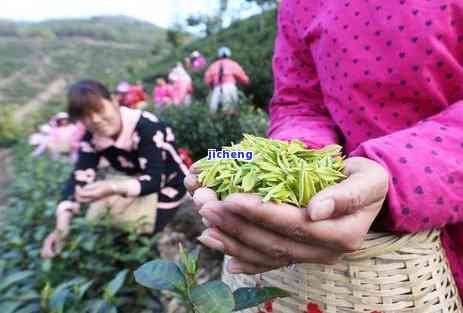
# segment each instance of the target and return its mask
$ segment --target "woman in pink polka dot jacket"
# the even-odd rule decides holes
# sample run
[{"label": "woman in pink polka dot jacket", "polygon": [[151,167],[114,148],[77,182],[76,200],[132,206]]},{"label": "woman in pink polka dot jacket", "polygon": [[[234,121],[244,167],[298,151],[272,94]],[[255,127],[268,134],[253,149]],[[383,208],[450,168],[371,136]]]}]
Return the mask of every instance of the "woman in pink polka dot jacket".
[{"label": "woman in pink polka dot jacket", "polygon": [[[227,269],[235,273],[259,273],[291,263],[306,262],[330,263],[344,251],[359,247],[370,227],[401,233],[411,233],[433,228],[443,228],[443,244],[461,295],[463,288],[463,112],[463,2],[447,0],[344,0],[283,0],[279,6],[278,28],[273,67],[275,78],[275,91],[270,109],[271,123],[268,135],[272,138],[286,140],[301,139],[310,147],[318,148],[332,143],[343,144],[347,157],[348,180],[318,193],[304,212],[288,205],[262,204],[258,196],[235,194],[220,203],[210,190],[200,189],[195,192],[195,198],[202,215],[210,227],[201,238],[202,242],[233,257]],[[194,176],[188,176],[185,181],[191,191],[197,186]]]}]

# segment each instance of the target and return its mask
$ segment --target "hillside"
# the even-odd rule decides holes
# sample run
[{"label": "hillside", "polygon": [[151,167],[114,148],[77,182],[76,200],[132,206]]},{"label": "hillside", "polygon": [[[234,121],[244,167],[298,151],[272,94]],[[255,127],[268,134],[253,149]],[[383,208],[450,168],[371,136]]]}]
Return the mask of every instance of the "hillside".
[{"label": "hillside", "polygon": [[19,23],[0,19],[0,37],[38,38],[47,39],[58,38],[82,37],[105,41],[146,45],[158,40],[165,41],[165,30],[147,22],[142,21],[126,16],[96,16],[96,17],[77,19],[54,19],[36,23],[24,22]]},{"label": "hillside", "polygon": [[[160,62],[154,62],[145,68],[144,72],[137,74],[137,78],[152,83],[155,76],[160,75],[164,75],[180,60],[182,60],[194,50],[199,50],[207,59],[209,63],[216,59],[217,49],[221,46],[225,45],[232,49],[232,58],[240,63],[251,78],[251,85],[244,89],[246,94],[253,97],[254,103],[259,107],[265,108],[272,95],[273,86],[272,67],[271,68],[274,42],[276,33],[276,11],[272,10],[260,15],[236,22],[226,29],[218,33],[207,38],[195,41],[176,50]],[[204,99],[208,92],[208,88],[202,82],[203,72],[193,74],[193,78],[195,86],[195,96],[200,99]]]},{"label": "hillside", "polygon": [[[0,103],[9,103],[24,104],[29,102],[46,89],[52,83],[63,79],[67,82],[81,78],[93,78],[101,80],[113,87],[117,81],[125,79],[146,67],[148,61],[165,56],[170,49],[166,41],[166,32],[152,24],[121,16],[114,17],[96,17],[89,19],[54,20],[37,23],[16,23],[4,20],[0,21]],[[154,48],[156,56],[151,55]]]}]

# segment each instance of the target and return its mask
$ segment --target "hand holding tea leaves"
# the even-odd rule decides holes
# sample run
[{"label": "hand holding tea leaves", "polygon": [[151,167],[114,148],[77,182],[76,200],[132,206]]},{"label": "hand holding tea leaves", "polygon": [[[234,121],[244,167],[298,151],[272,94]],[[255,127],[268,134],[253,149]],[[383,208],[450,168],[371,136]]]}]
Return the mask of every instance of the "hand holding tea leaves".
[{"label": "hand holding tea leaves", "polygon": [[193,197],[200,213],[210,227],[199,239],[209,247],[220,250],[233,257],[228,267],[231,272],[259,273],[294,263],[320,263],[329,264],[334,262],[346,252],[358,249],[363,242],[365,236],[381,208],[388,190],[388,175],[382,166],[371,160],[359,157],[352,157],[343,162],[345,179],[316,191],[313,196],[309,197],[307,206],[301,201],[301,208],[286,203],[264,202],[262,195],[236,193],[223,197],[223,201],[219,201],[216,193],[208,188],[201,188],[196,175],[201,173],[196,164],[192,175],[186,178],[185,183],[190,191],[196,190]]}]

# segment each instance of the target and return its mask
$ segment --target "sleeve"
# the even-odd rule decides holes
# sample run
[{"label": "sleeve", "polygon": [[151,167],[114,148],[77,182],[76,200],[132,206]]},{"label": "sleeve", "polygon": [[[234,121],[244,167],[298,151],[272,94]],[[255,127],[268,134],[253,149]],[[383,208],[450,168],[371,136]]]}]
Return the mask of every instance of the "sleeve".
[{"label": "sleeve", "polygon": [[212,86],[214,81],[214,64],[207,69],[207,70],[204,77],[204,81],[208,86]]},{"label": "sleeve", "polygon": [[245,85],[247,85],[250,83],[250,79],[249,78],[241,66],[237,63],[236,63],[234,72],[236,73],[234,75],[239,82]]},{"label": "sleeve", "polygon": [[153,98],[155,103],[158,104],[162,102],[162,97],[161,92],[159,87],[155,87],[153,90]]},{"label": "sleeve", "polygon": [[152,121],[142,117],[137,131],[140,137],[139,150],[139,160],[141,165],[142,171],[141,175],[137,179],[138,183],[140,184],[139,195],[143,196],[148,194],[160,192],[161,183],[161,175],[164,171],[164,162],[162,158],[162,151],[165,147],[165,134],[163,125],[161,123]]},{"label": "sleeve", "polygon": [[74,193],[77,185],[82,186],[95,181],[96,177],[96,169],[98,165],[100,159],[100,155],[94,148],[90,141],[91,136],[88,132],[82,140],[79,145],[77,161],[73,170],[62,192],[62,201],[68,201],[75,202]]},{"label": "sleeve", "polygon": [[278,28],[273,61],[273,69],[275,80],[274,94],[270,106],[270,124],[268,136],[274,139],[285,140],[299,139],[310,147],[319,148],[329,144],[339,143],[340,139],[337,128],[328,111],[324,106],[323,97],[317,72],[310,51],[302,39],[298,37],[290,6],[295,4],[288,3],[280,5],[278,16]]},{"label": "sleeve", "polygon": [[145,101],[146,99],[146,94],[143,88],[142,87],[138,87],[137,91],[138,95],[138,100],[141,101]]},{"label": "sleeve", "polygon": [[463,100],[448,107],[443,111],[407,129],[365,142],[352,152],[350,156],[362,156],[376,161],[383,165],[390,173],[390,180],[388,196],[380,220],[381,225],[392,231],[404,233],[416,232],[433,228],[439,228],[448,224],[459,223],[463,221]]}]

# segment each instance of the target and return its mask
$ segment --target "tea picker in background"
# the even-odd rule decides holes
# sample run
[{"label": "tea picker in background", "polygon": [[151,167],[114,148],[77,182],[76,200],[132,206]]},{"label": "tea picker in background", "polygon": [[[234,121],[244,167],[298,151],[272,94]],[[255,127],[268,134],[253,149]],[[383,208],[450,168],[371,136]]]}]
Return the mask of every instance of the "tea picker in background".
[{"label": "tea picker in background", "polygon": [[213,89],[210,98],[210,112],[215,113],[223,107],[224,113],[234,114],[239,112],[238,102],[239,100],[237,85],[236,87],[237,82],[247,85],[251,82],[242,67],[236,62],[230,59],[231,55],[231,50],[226,47],[221,47],[218,51],[219,60],[213,63],[208,69],[205,74],[204,81]]},{"label": "tea picker in background", "polygon": [[167,83],[165,79],[161,77],[156,80],[156,84],[153,89],[153,102],[159,107],[165,107],[171,105],[173,102],[173,87],[172,85]]},{"label": "tea picker in background", "polygon": [[57,114],[50,119],[49,123],[40,127],[40,132],[31,135],[29,141],[31,145],[37,146],[33,153],[34,156],[38,156],[47,150],[52,159],[68,158],[72,161],[76,161],[79,143],[85,131],[84,126],[80,123],[71,123],[68,113],[62,112]]},{"label": "tea picker in background", "polygon": [[207,66],[207,62],[203,55],[198,51],[197,50],[192,52],[189,59],[189,63],[193,71],[197,71],[201,70]]},{"label": "tea picker in background", "polygon": [[135,85],[131,85],[127,96],[128,98],[127,100],[129,104],[130,104],[132,108],[142,109],[146,107],[147,103],[146,101],[147,97],[143,84],[141,81],[137,81]]},{"label": "tea picker in background", "polygon": [[191,100],[193,92],[193,87],[192,80],[190,76],[185,69],[181,63],[177,63],[176,67],[171,70],[168,77],[173,86],[172,97],[174,105],[178,106],[182,106],[191,104]]},{"label": "tea picker in background", "polygon": [[130,84],[126,81],[122,81],[117,85],[115,93],[117,101],[118,101],[119,105],[127,107],[129,107],[128,103],[127,102],[127,94],[130,88]]},{"label": "tea picker in background", "polygon": [[138,82],[134,85],[130,85],[127,81],[123,81],[118,84],[116,90],[117,100],[121,106],[132,108],[143,108],[146,104],[145,99],[146,101],[146,94],[143,87],[142,83]]},{"label": "tea picker in background", "polygon": [[[87,215],[97,220],[109,206],[112,219],[123,222],[138,221],[144,218],[144,224],[139,226],[140,233],[160,232],[173,217],[186,196],[183,179],[188,170],[175,147],[175,138],[171,129],[160,122],[154,114],[118,105],[117,98],[112,98],[106,87],[97,81],[85,80],[73,84],[68,93],[68,110],[71,118],[82,122],[88,130],[79,146],[78,160],[63,191],[62,198],[56,210],[56,228],[45,240],[42,250],[42,256],[48,258],[56,256],[60,251],[64,240],[68,234],[73,216],[79,213],[81,204],[92,204]],[[114,169],[124,174],[122,176],[108,178],[96,182],[96,169],[101,158],[105,158]]]}]

